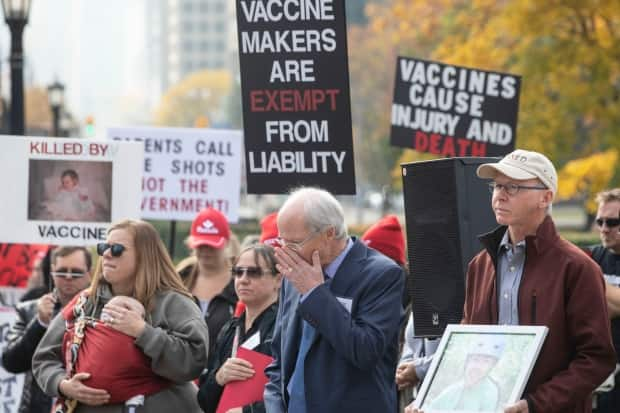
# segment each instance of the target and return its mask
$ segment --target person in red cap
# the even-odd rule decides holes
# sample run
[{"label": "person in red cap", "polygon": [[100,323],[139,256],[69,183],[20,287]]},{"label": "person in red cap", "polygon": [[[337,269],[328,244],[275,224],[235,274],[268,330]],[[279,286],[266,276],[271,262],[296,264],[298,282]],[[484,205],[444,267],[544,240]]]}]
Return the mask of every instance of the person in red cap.
[{"label": "person in red cap", "polygon": [[262,219],[260,223],[261,228],[261,232],[259,240],[260,243],[264,243],[268,245],[277,246],[278,235],[277,218],[277,212],[273,212]]},{"label": "person in red cap", "polygon": [[187,238],[186,243],[196,257],[196,264],[186,267],[180,274],[186,286],[195,298],[201,309],[209,330],[209,354],[212,354],[218,334],[223,325],[229,320],[234,312],[238,299],[234,289],[234,284],[230,271],[230,261],[226,249],[231,236],[230,228],[226,217],[216,209],[207,208],[200,211],[192,223],[189,237]]},{"label": "person in red cap", "polygon": [[405,242],[402,228],[396,215],[390,214],[382,218],[364,233],[361,238],[368,246],[380,252],[396,261],[399,265],[404,266],[406,262],[405,255]]}]

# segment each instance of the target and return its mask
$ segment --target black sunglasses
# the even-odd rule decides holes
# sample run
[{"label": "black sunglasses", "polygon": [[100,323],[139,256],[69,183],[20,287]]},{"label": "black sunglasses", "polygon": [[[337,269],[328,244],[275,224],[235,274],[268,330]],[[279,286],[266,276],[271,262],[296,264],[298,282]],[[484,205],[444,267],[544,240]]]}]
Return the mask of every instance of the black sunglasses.
[{"label": "black sunglasses", "polygon": [[254,279],[259,278],[267,271],[265,271],[258,267],[231,267],[231,273],[234,277],[241,278],[243,274],[247,274],[248,278],[252,278]]},{"label": "black sunglasses", "polygon": [[620,225],[620,218],[597,218],[596,221],[595,221],[598,227],[603,227],[603,224],[606,224],[608,228],[615,227]]},{"label": "black sunglasses", "polygon": [[111,244],[107,243],[98,243],[96,248],[99,256],[103,256],[105,252],[110,248],[110,252],[113,257],[120,257],[122,254],[126,249],[124,245],[116,243]]},{"label": "black sunglasses", "polygon": [[84,276],[85,276],[86,272],[79,269],[68,268],[62,267],[63,268],[59,268],[56,270],[51,272],[51,275],[55,277],[64,278],[80,278]]}]

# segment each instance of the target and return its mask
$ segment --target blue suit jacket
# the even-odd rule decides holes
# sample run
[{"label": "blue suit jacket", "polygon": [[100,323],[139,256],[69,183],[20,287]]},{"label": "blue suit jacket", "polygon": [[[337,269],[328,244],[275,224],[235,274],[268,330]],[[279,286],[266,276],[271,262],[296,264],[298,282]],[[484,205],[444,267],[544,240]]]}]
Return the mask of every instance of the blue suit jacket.
[{"label": "blue suit jacket", "polygon": [[[301,304],[300,294],[287,280],[283,282],[272,345],[274,361],[265,371],[269,379],[264,395],[266,409],[268,413],[286,412],[288,400],[287,386],[294,369],[301,336],[302,318],[316,329],[315,338],[307,354],[305,364],[305,389],[308,413],[353,412],[396,412],[395,372],[398,356],[398,330],[403,313],[401,299],[404,286],[404,271],[390,259],[370,248],[360,241],[356,241],[338,269],[332,281],[315,288]],[[350,313],[338,299],[352,300]]]}]

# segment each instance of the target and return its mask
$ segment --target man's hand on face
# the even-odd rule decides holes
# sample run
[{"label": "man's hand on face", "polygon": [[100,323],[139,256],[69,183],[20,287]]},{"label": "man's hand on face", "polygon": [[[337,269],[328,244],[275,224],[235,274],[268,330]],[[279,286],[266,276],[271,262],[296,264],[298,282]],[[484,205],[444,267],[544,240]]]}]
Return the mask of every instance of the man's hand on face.
[{"label": "man's hand on face", "polygon": [[294,287],[302,294],[306,293],[324,282],[323,272],[320,262],[319,251],[314,251],[312,255],[312,265],[307,262],[294,250],[286,246],[281,248],[276,248],[275,253],[278,271],[293,284]]}]

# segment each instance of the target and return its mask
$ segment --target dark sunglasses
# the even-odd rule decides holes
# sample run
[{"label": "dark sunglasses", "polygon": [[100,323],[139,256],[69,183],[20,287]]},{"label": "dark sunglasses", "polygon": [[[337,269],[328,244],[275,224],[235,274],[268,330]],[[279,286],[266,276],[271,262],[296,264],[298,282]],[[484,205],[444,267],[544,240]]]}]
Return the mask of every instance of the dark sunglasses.
[{"label": "dark sunglasses", "polygon": [[595,221],[598,227],[603,227],[603,224],[606,224],[608,228],[615,227],[620,225],[620,218],[597,218],[596,221]]},{"label": "dark sunglasses", "polygon": [[231,267],[231,273],[234,277],[241,278],[245,273],[248,278],[252,278],[254,279],[259,278],[267,271],[263,271],[260,267]]},{"label": "dark sunglasses", "polygon": [[51,275],[55,277],[64,278],[80,278],[84,276],[85,276],[86,272],[78,269],[75,269],[63,267],[51,272]]},{"label": "dark sunglasses", "polygon": [[98,243],[97,246],[97,252],[99,256],[103,256],[105,252],[110,248],[110,252],[113,257],[120,257],[122,254],[126,249],[124,245],[116,243],[111,244],[107,243]]}]

